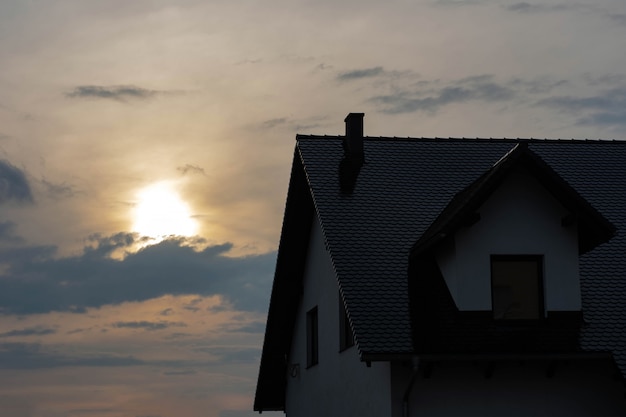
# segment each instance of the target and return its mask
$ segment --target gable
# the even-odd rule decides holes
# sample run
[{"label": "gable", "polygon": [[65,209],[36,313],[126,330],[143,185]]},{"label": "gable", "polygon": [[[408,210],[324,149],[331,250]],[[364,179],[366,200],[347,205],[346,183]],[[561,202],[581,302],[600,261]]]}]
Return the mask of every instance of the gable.
[{"label": "gable", "polygon": [[464,311],[490,311],[492,306],[490,255],[536,255],[543,257],[543,264],[545,308],[551,311],[580,311],[581,305],[578,260],[578,236],[576,223],[564,228],[561,221],[569,212],[537,179],[520,168],[512,173],[475,212],[481,218],[476,223],[459,229],[435,253],[444,278],[459,310]]}]

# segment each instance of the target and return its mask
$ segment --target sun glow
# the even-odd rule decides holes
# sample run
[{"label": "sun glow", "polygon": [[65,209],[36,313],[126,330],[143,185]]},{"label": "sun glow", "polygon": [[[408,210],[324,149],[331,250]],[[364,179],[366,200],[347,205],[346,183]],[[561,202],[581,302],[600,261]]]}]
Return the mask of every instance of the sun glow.
[{"label": "sun glow", "polygon": [[134,210],[134,216],[133,231],[144,237],[149,237],[158,241],[162,240],[168,236],[181,236],[188,237],[196,234],[198,226],[196,221],[191,217],[191,213],[189,207],[180,197],[170,184],[166,182],[162,182],[150,186],[141,190],[137,196],[137,203]]}]

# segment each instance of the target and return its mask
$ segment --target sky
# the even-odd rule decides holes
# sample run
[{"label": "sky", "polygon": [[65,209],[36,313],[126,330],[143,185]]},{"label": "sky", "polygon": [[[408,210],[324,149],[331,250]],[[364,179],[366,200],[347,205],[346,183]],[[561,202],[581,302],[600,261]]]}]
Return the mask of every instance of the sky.
[{"label": "sky", "polygon": [[626,139],[626,3],[622,0],[567,1],[443,0],[130,0],[0,0],[0,411],[14,417],[250,417],[272,281],[296,133],[338,135],[344,132],[343,118],[350,112],[364,112],[366,136]]}]

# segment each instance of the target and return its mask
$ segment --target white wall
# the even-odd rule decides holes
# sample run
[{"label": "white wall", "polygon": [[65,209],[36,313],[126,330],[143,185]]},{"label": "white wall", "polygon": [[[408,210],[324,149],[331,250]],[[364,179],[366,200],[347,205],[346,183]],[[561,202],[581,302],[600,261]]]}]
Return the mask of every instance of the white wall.
[{"label": "white wall", "polygon": [[[614,366],[607,360],[592,360],[558,362],[554,375],[550,378],[546,377],[547,362],[519,361],[495,362],[492,377],[485,378],[485,362],[443,362],[433,365],[429,379],[419,374],[412,388],[409,403],[409,416],[546,416],[626,416],[626,401],[623,382],[616,379]],[[409,371],[394,365],[392,372],[397,386],[404,390]],[[395,409],[400,411],[401,393],[394,395]],[[402,415],[397,410],[393,415]]]},{"label": "white wall", "polygon": [[437,254],[437,261],[459,310],[491,310],[491,291],[490,254],[513,254],[544,255],[544,286],[545,308],[549,311],[576,311],[581,309],[581,304],[578,259],[578,239],[576,226],[562,227],[561,220],[568,212],[534,177],[522,172],[515,172],[491,196],[479,210],[481,220],[470,227],[459,230],[452,240]]},{"label": "white wall", "polygon": [[[299,365],[299,374],[294,377],[288,377],[286,403],[286,412],[288,416],[390,416],[390,372],[388,363],[375,363],[369,368],[359,360],[356,345],[339,353],[339,303],[338,286],[329,254],[326,249],[320,225],[316,218],[312,224],[311,239],[304,279],[304,290],[295,325],[293,341],[289,363]],[[316,306],[318,307],[319,334],[319,363],[306,370],[306,312]]]}]

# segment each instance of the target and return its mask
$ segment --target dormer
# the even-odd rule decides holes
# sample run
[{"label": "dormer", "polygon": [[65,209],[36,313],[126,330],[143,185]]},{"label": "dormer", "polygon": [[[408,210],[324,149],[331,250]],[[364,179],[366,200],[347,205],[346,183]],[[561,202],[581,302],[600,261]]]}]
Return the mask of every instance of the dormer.
[{"label": "dormer", "polygon": [[607,220],[535,153],[530,150],[526,142],[520,142],[482,175],[454,197],[413,247],[412,257],[427,256],[434,259],[457,309],[461,312],[490,312],[490,317],[501,322],[530,321],[546,318],[549,312],[580,312],[582,308],[579,269],[579,256],[611,238],[616,230]]}]

